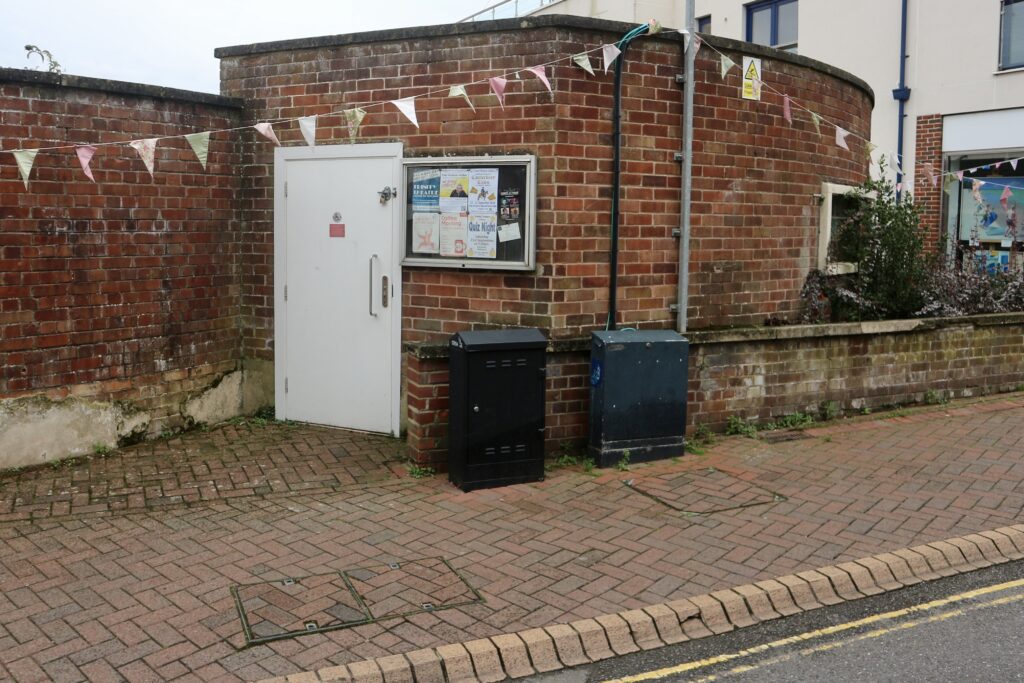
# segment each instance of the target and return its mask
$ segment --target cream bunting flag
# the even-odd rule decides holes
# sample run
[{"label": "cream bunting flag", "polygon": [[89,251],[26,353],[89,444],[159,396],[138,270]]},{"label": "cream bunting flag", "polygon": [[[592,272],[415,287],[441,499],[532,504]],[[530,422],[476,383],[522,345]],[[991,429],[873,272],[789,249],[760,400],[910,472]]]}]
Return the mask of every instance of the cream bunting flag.
[{"label": "cream bunting flag", "polygon": [[877,149],[877,146],[869,141],[865,144],[865,153],[866,157],[870,160],[874,151]]},{"label": "cream bunting flag", "polygon": [[606,44],[602,46],[602,55],[603,59],[604,73],[607,73],[610,66],[619,56],[621,54],[621,50],[614,44]]},{"label": "cream bunting flag", "polygon": [[546,68],[543,66],[536,66],[534,67],[530,67],[526,70],[534,74],[546,87],[550,93],[552,91],[552,87],[546,75]]},{"label": "cream bunting flag", "polygon": [[730,70],[736,65],[734,61],[726,55],[722,54],[720,58],[720,62],[721,78],[724,79]]},{"label": "cream bunting flag", "polygon": [[573,62],[583,69],[593,77],[595,74],[588,56],[585,52],[572,56]]},{"label": "cream bunting flag", "polygon": [[791,101],[789,96],[785,94],[783,104],[783,115],[784,119],[788,124],[792,125],[792,120]]},{"label": "cream bunting flag", "polygon": [[502,109],[504,109],[504,94],[507,83],[507,79],[500,77],[492,77],[488,79],[492,90],[497,98]]},{"label": "cream bunting flag", "polygon": [[849,151],[849,148],[846,142],[846,138],[850,132],[836,125],[835,140],[837,145],[843,149]]},{"label": "cream bunting flag", "polygon": [[415,105],[415,97],[410,97],[391,101],[391,103],[418,129],[419,127]]},{"label": "cream bunting flag", "polygon": [[366,111],[360,107],[343,111],[347,125],[350,139],[350,141],[354,141],[358,133],[359,128],[366,115]]},{"label": "cream bunting flag", "polygon": [[96,151],[94,146],[85,145],[75,147],[76,154],[84,173],[91,181],[95,182],[94,176],[90,166],[90,162]]},{"label": "cream bunting flag", "polygon": [[300,131],[307,145],[311,147],[315,146],[316,131],[317,125],[317,115],[310,116],[304,117],[298,119]]},{"label": "cream bunting flag", "polygon": [[273,142],[275,146],[280,146],[281,144],[270,122],[262,122],[254,125],[253,128],[266,138]]},{"label": "cream bunting flag", "polygon": [[454,85],[449,89],[448,97],[462,97],[475,113],[475,107],[469,97],[464,85]]},{"label": "cream bunting flag", "polygon": [[137,151],[146,167],[152,177],[154,173],[155,163],[155,153],[158,140],[157,138],[138,140],[130,142],[129,145]]},{"label": "cream bunting flag", "polygon": [[13,150],[12,153],[15,157],[18,168],[26,189],[29,189],[29,178],[34,162],[34,160],[39,150]]},{"label": "cream bunting flag", "polygon": [[811,111],[812,122],[815,128],[817,133],[820,134],[820,125],[822,118],[817,114]]},{"label": "cream bunting flag", "polygon": [[185,136],[205,171],[207,167],[210,138],[211,133],[209,131],[190,134]]}]

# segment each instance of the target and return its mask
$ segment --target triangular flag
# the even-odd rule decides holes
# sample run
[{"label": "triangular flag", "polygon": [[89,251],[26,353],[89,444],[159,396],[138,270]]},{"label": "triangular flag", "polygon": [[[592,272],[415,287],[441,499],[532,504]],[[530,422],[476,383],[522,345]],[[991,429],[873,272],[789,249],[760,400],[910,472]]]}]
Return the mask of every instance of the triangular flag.
[{"label": "triangular flag", "polygon": [[1009,161],[1009,162],[1014,171],[1016,171],[1017,167],[1017,162],[1018,164],[1019,159],[1013,159]]},{"label": "triangular flag", "polygon": [[86,145],[84,146],[78,146],[75,148],[77,156],[84,173],[91,181],[96,182],[90,167],[90,162],[96,151],[96,147]]},{"label": "triangular flag", "polygon": [[897,173],[902,173],[902,169],[898,155],[894,152],[890,152],[889,157],[889,165],[890,169]]},{"label": "triangular flag", "polygon": [[448,97],[462,97],[475,113],[475,107],[471,101],[467,93],[464,85],[454,85],[449,89]]},{"label": "triangular flag", "polygon": [[735,66],[735,62],[730,58],[724,54],[721,54],[720,61],[721,78],[725,78],[728,72]]},{"label": "triangular flag", "polygon": [[150,139],[139,140],[130,142],[129,145],[138,152],[143,162],[153,177],[155,162],[155,153],[157,142],[155,137]]},{"label": "triangular flag", "polygon": [[311,147],[315,146],[316,131],[317,123],[317,115],[310,116],[304,117],[298,119],[300,131],[306,143]]},{"label": "triangular flag", "polygon": [[850,132],[836,125],[835,139],[837,145],[845,150],[849,151],[849,148],[846,142],[846,138]]},{"label": "triangular flag", "polygon": [[960,182],[963,182],[964,178],[964,172],[962,169],[961,171],[957,171],[956,174],[957,177]]},{"label": "triangular flag", "polygon": [[655,19],[651,19],[648,23],[648,34],[653,35],[658,33],[662,31],[662,26],[659,21]]},{"label": "triangular flag", "polygon": [[258,132],[271,141],[277,146],[280,146],[281,144],[272,127],[272,124],[268,122],[261,122],[263,123],[258,123],[253,126]]},{"label": "triangular flag", "polygon": [[1012,196],[1012,192],[1009,186],[1005,186],[1003,191],[1000,197],[1000,202],[1003,207],[1004,211],[1006,211],[1008,207],[1008,201]]},{"label": "triangular flag", "polygon": [[935,175],[932,169],[929,165],[925,164],[924,169],[925,174],[934,188],[936,186],[937,180]]},{"label": "triangular flag", "polygon": [[702,39],[699,35],[695,35],[693,41],[694,39],[694,50],[695,56],[700,49],[702,45]]},{"label": "triangular flag", "polygon": [[356,137],[362,121],[366,115],[366,111],[360,107],[343,111],[345,117],[349,133],[350,141],[354,141]]},{"label": "triangular flag", "polygon": [[546,68],[543,66],[536,66],[534,67],[529,67],[527,70],[534,74],[537,78],[541,80],[547,88],[550,93],[552,88],[550,83],[546,75]]},{"label": "triangular flag", "polygon": [[15,157],[18,168],[26,189],[29,189],[29,178],[34,162],[34,160],[39,150],[13,150],[12,153]]},{"label": "triangular flag", "polygon": [[973,184],[978,190],[988,183],[979,179],[973,179]]},{"label": "triangular flag", "polygon": [[409,97],[403,99],[390,101],[418,130],[419,126],[415,106],[415,97]]},{"label": "triangular flag", "polygon": [[507,79],[500,77],[492,77],[488,79],[492,90],[497,98],[502,109],[504,109],[504,94],[507,83]]},{"label": "triangular flag", "polygon": [[818,134],[820,134],[820,129],[821,117],[817,114],[811,111],[812,122]]},{"label": "triangular flag", "polygon": [[573,62],[579,66],[592,76],[595,75],[589,58],[586,53],[581,53],[573,56],[572,58]]},{"label": "triangular flag", "polygon": [[607,73],[610,66],[618,57],[621,53],[621,51],[615,44],[604,44],[602,47],[603,62],[604,68],[604,72]]},{"label": "triangular flag", "polygon": [[785,94],[783,102],[783,115],[784,119],[788,124],[792,125],[792,120],[791,101],[789,96]]},{"label": "triangular flag", "polygon": [[899,182],[895,184],[895,189],[897,193],[901,192],[903,184],[902,182]]},{"label": "triangular flag", "polygon": [[201,132],[190,134],[185,136],[205,171],[207,167],[208,155],[210,138],[211,132]]},{"label": "triangular flag", "polygon": [[866,157],[870,160],[873,153],[877,148],[877,146],[869,141],[866,142],[865,153]]}]

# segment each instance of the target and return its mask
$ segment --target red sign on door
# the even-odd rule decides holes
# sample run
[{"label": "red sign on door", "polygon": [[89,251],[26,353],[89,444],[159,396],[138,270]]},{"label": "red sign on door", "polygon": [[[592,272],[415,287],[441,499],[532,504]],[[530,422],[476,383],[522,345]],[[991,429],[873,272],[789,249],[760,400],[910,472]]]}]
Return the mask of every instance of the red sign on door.
[{"label": "red sign on door", "polygon": [[329,236],[332,238],[345,238],[345,223],[333,223],[329,225]]}]

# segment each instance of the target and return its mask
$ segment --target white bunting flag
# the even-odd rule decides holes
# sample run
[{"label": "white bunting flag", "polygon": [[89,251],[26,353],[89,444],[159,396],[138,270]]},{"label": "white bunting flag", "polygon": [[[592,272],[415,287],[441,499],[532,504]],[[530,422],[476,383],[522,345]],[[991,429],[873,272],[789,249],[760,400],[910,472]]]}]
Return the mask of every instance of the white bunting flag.
[{"label": "white bunting flag", "polygon": [[602,46],[602,50],[604,73],[607,73],[610,66],[619,56],[621,54],[621,50],[614,44],[606,44]]},{"label": "white bunting flag", "polygon": [[448,97],[462,97],[475,113],[475,107],[469,97],[464,85],[454,85],[449,89]]},{"label": "white bunting flag", "polygon": [[366,111],[361,108],[352,108],[354,109],[345,110],[344,113],[349,133],[350,141],[354,141],[358,133],[359,128],[366,115]]},{"label": "white bunting flag", "polygon": [[315,146],[316,131],[317,125],[317,115],[310,116],[304,117],[298,119],[300,131],[307,145],[311,147]]},{"label": "white bunting flag", "polygon": [[835,140],[837,145],[843,149],[849,151],[849,148],[846,142],[846,138],[850,132],[836,125]]},{"label": "white bunting flag", "polygon": [[1013,159],[1009,161],[1009,162],[1014,171],[1016,171],[1017,167],[1017,162],[1018,164],[1019,159]]},{"label": "white bunting flag", "polygon": [[898,155],[894,152],[890,152],[889,157],[889,165],[890,169],[897,173],[902,173],[902,169]]},{"label": "white bunting flag", "polygon": [[130,142],[129,145],[137,151],[146,167],[152,177],[154,173],[155,163],[155,153],[158,140],[155,138],[139,140]]},{"label": "white bunting flag", "polygon": [[721,78],[724,79],[730,70],[736,65],[734,61],[726,55],[722,54],[720,58],[720,62]]},{"label": "white bunting flag", "polygon": [[530,67],[526,70],[534,74],[546,87],[550,93],[552,91],[552,87],[546,75],[546,68],[543,66],[536,66],[534,67]]},{"label": "white bunting flag", "polygon": [[419,127],[415,105],[415,96],[402,99],[390,101],[418,130]]},{"label": "white bunting flag", "polygon": [[581,53],[573,56],[572,58],[573,62],[583,69],[593,77],[595,74],[588,56],[586,53]]},{"label": "white bunting flag", "polygon": [[210,138],[211,132],[200,132],[191,134],[185,136],[205,171],[207,167]]},{"label": "white bunting flag", "polygon": [[90,162],[96,151],[95,147],[87,145],[83,146],[78,146],[75,148],[77,157],[79,161],[84,173],[91,181],[95,182],[94,176],[90,166]]},{"label": "white bunting flag", "polygon": [[18,168],[26,189],[29,189],[29,178],[34,162],[34,160],[39,150],[13,150],[12,153],[15,157]]},{"label": "white bunting flag", "polygon": [[817,133],[820,134],[820,129],[821,117],[817,114],[811,111],[812,122],[815,128]]},{"label": "white bunting flag", "polygon": [[262,135],[274,143],[275,146],[280,146],[281,144],[270,122],[262,122],[254,125],[254,129],[258,131]]},{"label": "white bunting flag", "polygon": [[504,94],[507,83],[507,79],[500,77],[492,77],[488,79],[492,90],[497,98],[502,109],[504,109]]}]

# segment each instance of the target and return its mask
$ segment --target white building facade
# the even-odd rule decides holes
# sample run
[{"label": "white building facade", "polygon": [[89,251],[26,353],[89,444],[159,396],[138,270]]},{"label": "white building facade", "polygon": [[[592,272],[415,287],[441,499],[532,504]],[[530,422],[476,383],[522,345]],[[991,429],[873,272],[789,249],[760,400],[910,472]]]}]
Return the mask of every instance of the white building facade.
[{"label": "white building facade", "polygon": [[[958,241],[992,249],[1009,249],[1006,235],[1015,223],[1017,249],[1024,243],[1024,226],[1015,217],[1015,201],[1024,206],[1024,163],[992,165],[1000,160],[1024,157],[1024,0],[695,0],[699,31],[793,51],[846,70],[870,83],[877,96],[872,119],[872,140],[881,153],[896,152],[901,156],[904,186],[913,188],[928,225]],[[467,20],[489,19],[490,15],[569,14],[638,23],[657,17],[666,27],[683,27],[686,0],[507,0]],[[927,168],[951,172],[985,166],[943,197],[942,188],[930,185]],[[987,185],[981,193],[990,213],[973,198],[971,177],[981,178]],[[998,198],[1007,184],[1014,189],[1014,195],[1004,208]],[[979,222],[988,224],[979,232]]]}]

